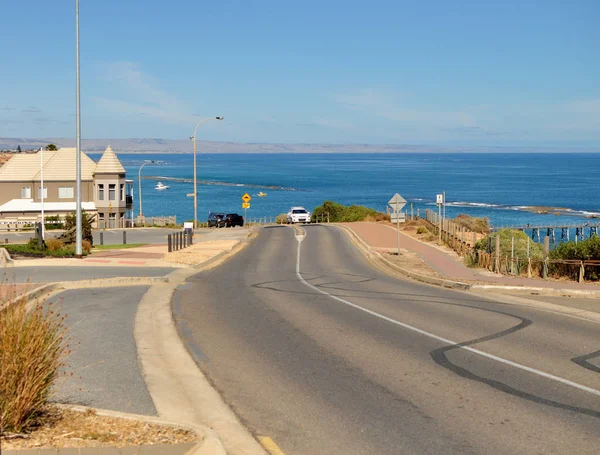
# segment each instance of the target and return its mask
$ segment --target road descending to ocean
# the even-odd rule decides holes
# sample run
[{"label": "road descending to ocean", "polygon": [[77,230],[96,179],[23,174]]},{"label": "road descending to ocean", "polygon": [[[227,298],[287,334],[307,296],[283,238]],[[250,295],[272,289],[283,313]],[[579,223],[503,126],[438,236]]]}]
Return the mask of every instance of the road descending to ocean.
[{"label": "road descending to ocean", "polygon": [[448,454],[483,453],[506,454],[557,453],[597,454],[600,442],[600,324],[532,308],[502,304],[470,294],[423,285],[393,277],[373,267],[337,227],[314,225],[303,227],[306,234],[299,243],[293,229],[284,226],[265,228],[251,245],[219,267],[194,276],[175,294],[174,313],[182,337],[204,373],[252,433],[271,437],[286,455],[329,454]]}]

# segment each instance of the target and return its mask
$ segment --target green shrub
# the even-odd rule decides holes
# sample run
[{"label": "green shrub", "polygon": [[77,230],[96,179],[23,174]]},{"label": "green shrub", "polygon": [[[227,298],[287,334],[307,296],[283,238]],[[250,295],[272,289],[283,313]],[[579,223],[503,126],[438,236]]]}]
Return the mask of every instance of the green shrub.
[{"label": "green shrub", "polygon": [[0,422],[2,422],[2,431],[6,433],[20,433],[34,425],[41,410],[47,403],[54,382],[58,376],[68,354],[67,336],[63,317],[52,311],[45,311],[42,304],[38,304],[31,310],[27,312],[28,300],[23,298],[0,311]]},{"label": "green shrub", "polygon": [[424,226],[419,226],[417,229],[416,233],[419,234],[425,234],[429,233],[429,230]]},{"label": "green shrub", "polygon": [[276,218],[276,224],[287,224],[287,214],[283,213],[281,214],[279,214]]},{"label": "green shrub", "polygon": [[572,241],[560,244],[555,249],[551,251],[550,256],[551,259],[585,260],[600,260],[600,237],[594,236],[576,243]]},{"label": "green shrub", "polygon": [[313,222],[317,217],[327,218],[328,213],[330,222],[351,222],[362,221],[368,218],[376,220],[385,218],[385,215],[373,209],[363,206],[352,205],[348,206],[331,201],[325,201],[322,205],[315,208],[312,214],[312,218]]},{"label": "green shrub", "polygon": [[[527,245],[529,241],[530,257],[535,261],[543,259],[543,249],[542,245],[538,244],[531,240],[525,232],[519,230],[509,229],[501,229],[492,234],[492,250],[495,248],[496,236],[500,236],[500,255],[502,258],[506,257],[511,258],[512,239],[514,236],[514,257],[524,261],[527,257]],[[475,250],[487,251],[489,243],[489,236],[478,241],[475,246]]]}]

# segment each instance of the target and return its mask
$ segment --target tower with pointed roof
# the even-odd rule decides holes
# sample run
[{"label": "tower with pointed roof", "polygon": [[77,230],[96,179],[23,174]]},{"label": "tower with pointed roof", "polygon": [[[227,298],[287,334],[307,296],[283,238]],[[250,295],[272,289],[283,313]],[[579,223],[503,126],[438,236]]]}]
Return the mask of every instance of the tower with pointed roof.
[{"label": "tower with pointed roof", "polygon": [[126,213],[131,207],[132,201],[128,201],[126,183],[126,172],[122,164],[109,144],[98,162],[94,171],[94,200],[98,214],[98,224],[103,227],[114,228],[123,226],[126,219]]}]

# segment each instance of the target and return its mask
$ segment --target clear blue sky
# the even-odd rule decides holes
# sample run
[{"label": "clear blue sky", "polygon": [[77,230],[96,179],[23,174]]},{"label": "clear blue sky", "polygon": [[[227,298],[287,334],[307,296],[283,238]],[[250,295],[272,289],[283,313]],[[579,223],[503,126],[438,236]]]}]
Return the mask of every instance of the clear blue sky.
[{"label": "clear blue sky", "polygon": [[[199,138],[216,141],[333,143],[586,145],[600,147],[600,0],[353,1],[202,0],[80,0],[82,117],[83,138],[124,138],[135,137],[186,138],[201,117],[223,115],[226,121],[204,124]],[[74,137],[75,95],[74,0],[8,1],[2,6],[0,36],[0,137]]]}]

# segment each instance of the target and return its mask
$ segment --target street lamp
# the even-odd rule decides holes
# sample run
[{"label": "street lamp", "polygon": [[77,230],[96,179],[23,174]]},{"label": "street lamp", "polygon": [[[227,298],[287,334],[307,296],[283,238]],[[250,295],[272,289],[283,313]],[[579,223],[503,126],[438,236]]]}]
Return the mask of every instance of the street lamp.
[{"label": "street lamp", "polygon": [[142,202],[142,192],[141,175],[141,171],[144,166],[148,164],[153,164],[156,162],[152,160],[153,161],[147,161],[142,164],[139,169],[138,175],[139,193],[139,202],[140,212],[139,217],[143,219]]},{"label": "street lamp", "polygon": [[81,174],[81,127],[80,104],[80,63],[79,40],[79,0],[76,0],[76,87],[76,243],[76,252],[75,256],[82,259],[82,209]]},{"label": "street lamp", "polygon": [[194,229],[198,228],[197,217],[197,172],[196,149],[196,132],[199,126],[206,122],[210,120],[223,120],[224,116],[218,116],[216,117],[206,118],[200,121],[195,127],[193,136],[189,139],[193,139],[194,157],[194,166],[193,164],[194,172],[193,176],[194,184],[193,192],[194,200]]}]

